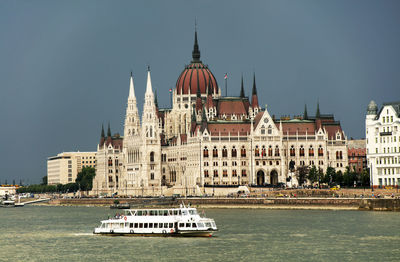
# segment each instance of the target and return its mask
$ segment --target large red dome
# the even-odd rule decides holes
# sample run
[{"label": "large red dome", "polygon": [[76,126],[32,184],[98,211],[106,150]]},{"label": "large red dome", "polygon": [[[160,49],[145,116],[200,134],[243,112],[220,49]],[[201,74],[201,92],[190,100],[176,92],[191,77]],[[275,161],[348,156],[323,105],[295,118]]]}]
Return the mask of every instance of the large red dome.
[{"label": "large red dome", "polygon": [[188,94],[190,89],[190,94],[196,94],[199,87],[201,94],[205,94],[209,85],[212,88],[213,92],[218,93],[218,85],[216,80],[214,76],[207,66],[201,63],[193,63],[185,67],[185,68],[180,75],[177,81],[176,86],[177,94]]},{"label": "large red dome", "polygon": [[180,75],[177,81],[176,86],[177,94],[188,94],[190,89],[190,94],[196,94],[199,88],[201,94],[206,94],[206,91],[209,86],[211,87],[214,93],[218,93],[218,85],[216,80],[214,76],[209,69],[208,66],[203,64],[200,59],[200,53],[198,45],[197,36],[197,30],[195,33],[195,39],[194,46],[192,54],[193,59],[191,64],[186,66]]}]

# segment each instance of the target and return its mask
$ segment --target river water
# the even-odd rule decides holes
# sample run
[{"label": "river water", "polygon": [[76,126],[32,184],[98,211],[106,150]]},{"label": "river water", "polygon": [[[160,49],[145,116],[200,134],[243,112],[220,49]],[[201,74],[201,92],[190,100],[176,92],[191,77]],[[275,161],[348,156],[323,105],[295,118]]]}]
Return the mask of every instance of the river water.
[{"label": "river water", "polygon": [[212,238],[111,237],[93,235],[92,231],[99,221],[113,215],[114,211],[104,207],[65,207],[28,206],[21,208],[0,208],[0,261],[205,261],[400,261],[400,213],[388,212],[300,210],[233,209],[207,209],[206,215],[215,219],[219,230]]}]

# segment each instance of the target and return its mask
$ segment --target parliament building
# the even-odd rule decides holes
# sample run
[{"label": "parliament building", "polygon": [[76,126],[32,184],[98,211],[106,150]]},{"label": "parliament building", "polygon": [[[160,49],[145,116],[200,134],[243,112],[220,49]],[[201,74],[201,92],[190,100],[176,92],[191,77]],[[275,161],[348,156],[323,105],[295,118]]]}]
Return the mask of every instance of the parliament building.
[{"label": "parliament building", "polygon": [[[92,194],[101,195],[109,195],[113,194],[134,196],[149,195],[203,195],[212,188],[214,193],[223,188],[232,188],[242,185],[253,187],[286,185],[295,181],[296,171],[301,166],[315,166],[325,171],[330,166],[343,171],[348,164],[347,151],[347,139],[339,122],[335,120],[333,115],[321,114],[318,105],[315,116],[309,116],[305,107],[303,114],[294,118],[286,117],[276,118],[268,112],[267,106],[261,108],[257,91],[255,75],[253,77],[251,96],[246,96],[242,78],[240,95],[236,97],[222,96],[221,89],[209,67],[200,60],[200,53],[196,31],[191,63],[185,67],[177,79],[176,86],[172,91],[172,108],[159,108],[152,86],[150,69],[148,69],[144,104],[141,118],[138,111],[133,78],[131,73],[123,136],[111,134],[110,126],[106,134],[102,128],[96,156],[96,176],[93,182]],[[293,170],[288,169],[291,162]]]}]

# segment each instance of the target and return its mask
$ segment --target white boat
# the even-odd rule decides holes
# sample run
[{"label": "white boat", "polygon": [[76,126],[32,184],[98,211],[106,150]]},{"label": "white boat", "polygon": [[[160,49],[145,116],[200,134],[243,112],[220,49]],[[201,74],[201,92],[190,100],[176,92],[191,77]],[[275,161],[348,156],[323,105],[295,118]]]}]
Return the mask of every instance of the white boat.
[{"label": "white boat", "polygon": [[202,237],[211,237],[214,232],[218,230],[214,220],[209,218],[203,217],[198,214],[196,208],[188,207],[182,205],[178,208],[166,209],[134,209],[124,210],[123,214],[117,215],[113,218],[101,221],[101,225],[93,230],[93,234],[113,235],[136,236],[179,236]]},{"label": "white boat", "polygon": [[15,207],[15,201],[13,200],[4,200],[0,202],[0,207]]}]

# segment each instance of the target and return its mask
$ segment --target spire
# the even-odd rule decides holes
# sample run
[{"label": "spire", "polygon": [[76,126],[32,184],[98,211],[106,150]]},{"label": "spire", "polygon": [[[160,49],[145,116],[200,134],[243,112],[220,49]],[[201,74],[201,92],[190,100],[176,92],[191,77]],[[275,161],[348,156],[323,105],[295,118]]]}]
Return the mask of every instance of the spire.
[{"label": "spire", "polygon": [[256,83],[255,78],[255,72],[253,75],[253,84],[252,95],[257,95]]},{"label": "spire", "polygon": [[155,88],[154,97],[154,103],[157,108],[158,108],[158,102],[157,95],[157,91]]},{"label": "spire", "polygon": [[150,93],[148,94],[152,93],[152,86],[151,79],[150,70],[150,66],[148,66],[147,82],[146,89],[146,93]]},{"label": "spire", "polygon": [[202,114],[202,123],[206,123],[207,122],[206,111],[204,106],[203,105]]},{"label": "spire", "polygon": [[304,120],[308,120],[308,118],[307,107],[305,103],[303,118]]},{"label": "spire", "polygon": [[130,98],[135,98],[134,85],[133,80],[133,76],[131,71],[130,82],[129,97]]},{"label": "spire", "polygon": [[243,98],[245,97],[244,86],[243,80],[243,76],[242,74],[241,81],[241,86],[240,97]]},{"label": "spire", "polygon": [[319,100],[317,104],[316,118],[320,118],[320,113],[319,104]]},{"label": "spire", "polygon": [[252,103],[251,101],[252,107],[253,109],[258,108],[259,108],[257,92],[256,85],[255,77],[255,73],[254,73],[253,77],[253,81],[252,98]]},{"label": "spire", "polygon": [[195,34],[194,45],[192,53],[192,63],[201,63],[200,57],[200,53],[197,37],[197,29],[195,29]]},{"label": "spire", "polygon": [[111,133],[110,124],[109,122],[108,125],[107,137],[111,137]]},{"label": "spire", "polygon": [[102,123],[101,137],[102,138],[104,138],[105,137],[104,128],[103,124]]}]

